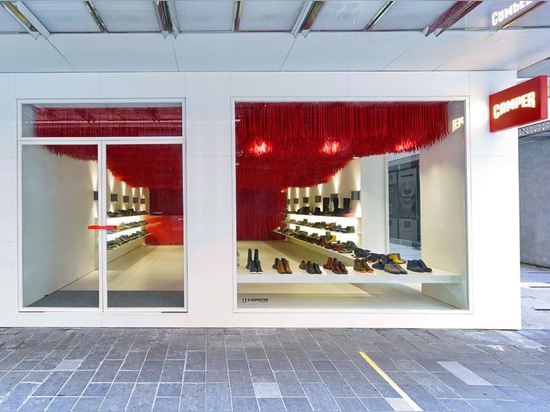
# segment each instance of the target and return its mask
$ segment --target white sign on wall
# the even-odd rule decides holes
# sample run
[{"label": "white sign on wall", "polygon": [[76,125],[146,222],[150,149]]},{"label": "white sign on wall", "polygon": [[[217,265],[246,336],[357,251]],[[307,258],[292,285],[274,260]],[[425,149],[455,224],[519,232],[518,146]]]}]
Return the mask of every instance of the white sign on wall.
[{"label": "white sign on wall", "polygon": [[509,19],[533,3],[533,1],[517,1],[506,7],[500,10],[494,11],[491,15],[491,21],[493,27],[499,25],[505,21]]}]

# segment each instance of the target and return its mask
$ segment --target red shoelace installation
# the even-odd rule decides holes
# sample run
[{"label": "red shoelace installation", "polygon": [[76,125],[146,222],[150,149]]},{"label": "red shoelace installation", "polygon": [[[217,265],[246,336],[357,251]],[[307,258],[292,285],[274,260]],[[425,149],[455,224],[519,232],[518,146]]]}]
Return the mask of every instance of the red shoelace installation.
[{"label": "red shoelace installation", "polygon": [[427,147],[444,138],[448,132],[448,119],[447,102],[322,102],[318,103],[308,102],[286,103],[241,102],[236,104],[237,178],[237,237],[242,240],[265,239],[277,239],[281,237],[272,231],[282,220],[281,210],[285,209],[286,188],[291,187],[307,187],[327,182],[354,157],[358,157],[408,151]]},{"label": "red shoelace installation", "polygon": [[[236,108],[237,198],[238,239],[272,239],[278,237],[271,231],[281,220],[280,211],[285,208],[285,190],[289,187],[306,187],[326,182],[354,157],[358,157],[408,151],[428,147],[446,136],[448,132],[447,102],[307,102],[285,103],[261,102],[237,102]],[[95,108],[91,109],[43,108],[36,110],[36,136],[182,136],[181,108],[169,107],[151,108]],[[181,151],[160,147],[156,151],[147,146],[140,150],[134,146],[125,149],[121,146],[120,151],[113,148],[108,157],[108,166],[115,176],[129,185],[163,189],[181,189]],[[96,159],[97,153],[87,153],[90,147],[66,146],[51,146],[50,150],[55,153],[85,160]]]}]

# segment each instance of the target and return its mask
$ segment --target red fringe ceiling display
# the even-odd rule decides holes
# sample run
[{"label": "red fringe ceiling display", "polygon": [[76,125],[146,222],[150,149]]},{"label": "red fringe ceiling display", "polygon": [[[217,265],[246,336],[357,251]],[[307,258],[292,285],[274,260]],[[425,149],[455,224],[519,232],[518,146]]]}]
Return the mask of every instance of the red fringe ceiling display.
[{"label": "red fringe ceiling display", "polygon": [[[159,106],[155,107],[85,107],[81,108],[39,107],[35,109],[35,137],[127,137],[182,136],[182,106]],[[182,152],[181,145],[164,145],[109,145],[107,151],[107,167],[117,179],[123,181],[131,187],[145,187],[161,189],[182,189]],[[49,145],[48,150],[58,155],[84,160],[98,160],[97,147],[93,145]]]},{"label": "red fringe ceiling display", "polygon": [[280,238],[272,230],[281,223],[285,207],[286,189],[290,187],[306,187],[327,182],[353,158],[397,152],[410,151],[427,147],[442,139],[448,132],[447,103],[420,102],[408,103],[256,103],[236,103],[237,171],[237,240],[270,240]]},{"label": "red fringe ceiling display", "polygon": [[154,107],[36,107],[35,112],[35,137],[103,137],[182,136],[182,106],[157,106]]},{"label": "red fringe ceiling display", "polygon": [[[281,212],[285,207],[285,192],[288,187],[306,187],[327,182],[353,158],[427,148],[448,134],[447,102],[381,103],[377,102],[265,103],[236,103],[237,199],[237,235],[239,240],[261,240],[279,238],[272,231],[282,220]],[[35,133],[36,137],[128,137],[151,136],[182,136],[182,107],[165,107],[141,108],[36,108]],[[149,187],[156,207],[166,213],[180,214],[180,210],[171,210],[175,194],[183,186],[181,145],[121,145],[108,147],[107,166],[117,178],[134,187]],[[48,146],[54,154],[85,160],[97,160],[97,148],[92,145]]]},{"label": "red fringe ceiling display", "polygon": [[305,187],[326,182],[353,158],[414,150],[428,147],[441,139],[448,133],[447,102],[409,102],[387,103],[381,102],[277,103],[254,103],[236,103],[237,169],[237,188],[258,189],[283,189],[289,187]]}]

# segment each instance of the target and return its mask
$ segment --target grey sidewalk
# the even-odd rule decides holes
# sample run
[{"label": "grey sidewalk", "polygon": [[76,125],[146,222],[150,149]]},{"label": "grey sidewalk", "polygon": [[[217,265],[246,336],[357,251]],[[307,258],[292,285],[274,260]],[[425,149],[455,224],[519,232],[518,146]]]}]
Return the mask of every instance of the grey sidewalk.
[{"label": "grey sidewalk", "polygon": [[135,410],[140,411],[231,411],[380,411],[409,410],[410,405],[359,354],[362,350],[424,411],[547,411],[550,403],[550,330],[527,330],[515,332],[433,330],[315,329],[64,329],[12,328],[0,330],[0,410],[101,411]]}]

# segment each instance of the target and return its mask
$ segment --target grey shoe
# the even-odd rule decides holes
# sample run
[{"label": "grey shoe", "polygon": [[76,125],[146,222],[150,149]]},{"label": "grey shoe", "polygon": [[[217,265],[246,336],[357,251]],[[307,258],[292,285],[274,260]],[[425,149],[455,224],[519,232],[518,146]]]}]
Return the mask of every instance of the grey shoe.
[{"label": "grey shoe", "polygon": [[387,262],[384,266],[384,271],[391,274],[400,274],[400,271],[396,264],[395,264],[391,262]]},{"label": "grey shoe", "polygon": [[392,262],[388,262],[384,267],[384,271],[388,273],[395,274],[407,274],[407,271],[404,269],[398,264]]}]

